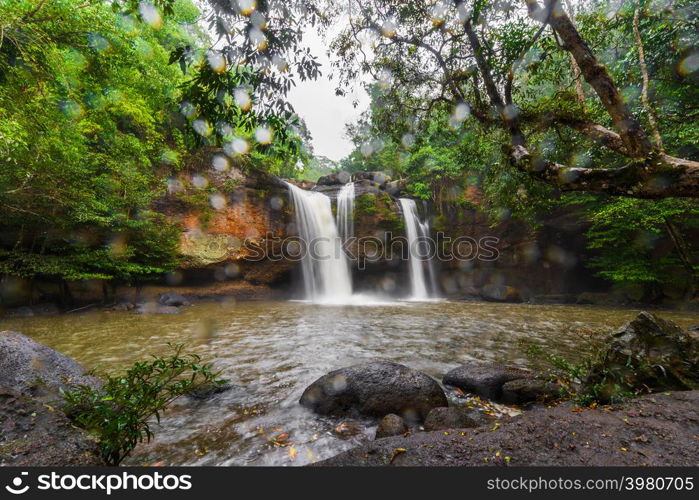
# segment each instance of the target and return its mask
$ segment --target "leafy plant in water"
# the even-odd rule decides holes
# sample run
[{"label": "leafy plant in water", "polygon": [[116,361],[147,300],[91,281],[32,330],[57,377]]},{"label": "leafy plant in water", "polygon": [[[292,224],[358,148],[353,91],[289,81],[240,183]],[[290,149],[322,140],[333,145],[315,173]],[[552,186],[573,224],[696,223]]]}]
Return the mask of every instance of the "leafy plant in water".
[{"label": "leafy plant in water", "polygon": [[183,353],[184,345],[171,345],[175,352],[168,356],[154,356],[152,361],[141,361],[136,363],[124,373],[117,375],[103,374],[104,385],[99,389],[84,384],[62,394],[67,403],[65,411],[75,424],[95,434],[99,440],[103,458],[109,465],[119,465],[138,443],[150,441],[155,436],[151,428],[153,416],[159,424],[161,414],[174,400],[186,394],[217,390],[227,381],[219,377],[220,372],[214,372],[210,363],[202,363],[199,355]]}]

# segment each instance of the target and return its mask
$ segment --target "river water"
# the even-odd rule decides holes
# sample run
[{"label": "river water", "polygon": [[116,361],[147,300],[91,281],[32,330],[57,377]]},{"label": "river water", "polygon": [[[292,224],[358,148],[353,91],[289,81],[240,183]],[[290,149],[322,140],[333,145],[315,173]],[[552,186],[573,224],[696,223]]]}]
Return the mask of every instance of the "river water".
[{"label": "river water", "polygon": [[[247,302],[199,303],[176,315],[138,315],[128,312],[102,312],[4,320],[0,321],[0,329],[14,329],[74,358],[87,367],[108,370],[121,369],[152,354],[168,352],[168,343],[185,343],[193,350],[214,362],[235,387],[205,400],[179,399],[155,428],[156,440],[138,447],[126,463],[130,464],[201,465],[301,465],[333,455],[373,436],[374,429],[369,422],[357,436],[343,437],[333,431],[343,419],[317,417],[298,405],[298,399],[306,385],[331,370],[369,359],[383,358],[408,365],[440,379],[445,372],[467,361],[480,360],[531,366],[517,341],[524,338],[541,343],[551,352],[574,359],[589,334],[610,332],[635,316],[636,310],[585,306],[502,304],[440,301],[436,302],[399,302],[357,306],[321,306],[299,302]],[[699,323],[698,314],[662,311],[661,315],[685,327]]]}]

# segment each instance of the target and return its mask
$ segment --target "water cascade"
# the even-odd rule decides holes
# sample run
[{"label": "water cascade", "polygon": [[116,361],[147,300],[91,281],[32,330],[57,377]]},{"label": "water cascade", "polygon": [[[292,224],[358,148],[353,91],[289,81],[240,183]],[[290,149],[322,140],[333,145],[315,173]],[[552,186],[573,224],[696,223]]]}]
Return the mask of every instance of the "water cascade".
[{"label": "water cascade", "polygon": [[[436,289],[435,275],[431,259],[427,258],[429,253],[429,246],[426,241],[429,236],[429,226],[427,222],[420,221],[415,200],[400,197],[399,201],[404,217],[409,255],[409,274],[411,286],[411,298],[418,300],[427,299],[434,296]],[[426,266],[422,264],[426,259]]]},{"label": "water cascade", "polygon": [[336,216],[338,230],[341,241],[345,242],[354,235],[354,216],[353,212],[354,208],[355,187],[353,182],[349,182],[342,187],[337,197],[337,218]]},{"label": "water cascade", "polygon": [[294,207],[298,234],[302,241],[304,254],[301,263],[306,299],[323,303],[347,303],[352,296],[352,288],[350,270],[347,259],[343,251],[336,224],[332,214],[330,198],[321,193],[303,190],[287,182]]}]

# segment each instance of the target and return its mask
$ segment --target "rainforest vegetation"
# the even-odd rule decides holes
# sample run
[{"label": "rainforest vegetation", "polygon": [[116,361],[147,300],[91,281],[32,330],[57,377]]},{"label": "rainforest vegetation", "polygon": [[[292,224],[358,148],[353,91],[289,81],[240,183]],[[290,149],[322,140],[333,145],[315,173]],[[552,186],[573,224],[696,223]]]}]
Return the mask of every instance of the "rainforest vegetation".
[{"label": "rainforest vegetation", "polygon": [[[189,0],[114,0],[1,0],[0,15],[0,274],[19,277],[135,283],[158,277],[178,265],[178,230],[165,221],[154,204],[198,147],[219,146],[231,157],[285,178],[316,178],[330,167],[350,171],[382,171],[406,182],[410,195],[432,201],[437,210],[478,205],[495,223],[512,217],[531,220],[560,206],[573,206],[590,221],[589,244],[598,254],[591,264],[603,278],[619,283],[644,285],[650,301],[669,283],[685,289],[687,298],[695,297],[699,262],[699,164],[697,6],[692,0],[467,0],[462,2],[373,0],[345,5],[321,0],[206,2],[196,5]],[[353,86],[367,86],[372,105],[359,121],[346,127],[357,149],[338,165],[313,156],[307,129],[285,98],[296,81],[319,78],[322,71],[339,77],[339,96]],[[300,42],[307,29],[326,34],[333,67],[321,68],[315,55]],[[349,13],[349,23],[336,22]]]}]

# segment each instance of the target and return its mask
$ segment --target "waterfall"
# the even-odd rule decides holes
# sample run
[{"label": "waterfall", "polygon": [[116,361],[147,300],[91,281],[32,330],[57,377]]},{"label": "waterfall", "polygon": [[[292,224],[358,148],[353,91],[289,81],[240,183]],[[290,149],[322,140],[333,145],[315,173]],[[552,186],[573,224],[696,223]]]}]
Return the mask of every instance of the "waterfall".
[{"label": "waterfall", "polygon": [[331,303],[347,303],[352,295],[352,287],[348,262],[343,250],[332,213],[330,198],[321,193],[301,189],[287,182],[294,207],[298,234],[303,243],[303,254],[301,262],[306,299],[316,302]]},{"label": "waterfall", "polygon": [[343,186],[337,197],[337,214],[336,218],[339,235],[342,242],[346,242],[349,238],[353,236],[354,230],[353,210],[354,210],[355,187],[353,182],[349,182]]},{"label": "waterfall", "polygon": [[[415,201],[411,199],[401,198],[399,199],[405,222],[407,242],[409,251],[409,276],[410,276],[412,299],[426,299],[431,297],[436,291],[436,284],[434,276],[433,263],[425,254],[429,254],[429,246],[425,248],[427,238],[429,238],[429,226],[427,222],[420,222]],[[432,294],[428,291],[431,286]],[[426,259],[426,266],[422,263]]]}]

